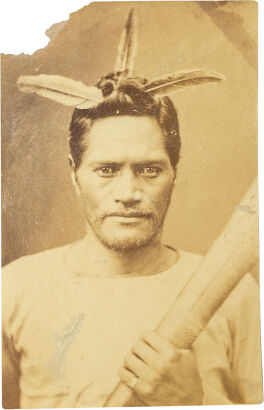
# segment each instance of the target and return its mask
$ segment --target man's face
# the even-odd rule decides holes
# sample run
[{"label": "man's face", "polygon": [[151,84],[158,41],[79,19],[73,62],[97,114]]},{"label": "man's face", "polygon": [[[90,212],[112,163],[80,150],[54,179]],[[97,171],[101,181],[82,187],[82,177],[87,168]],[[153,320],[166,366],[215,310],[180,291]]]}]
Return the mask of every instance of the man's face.
[{"label": "man's face", "polygon": [[99,240],[108,248],[120,251],[131,250],[145,246],[160,237],[161,230],[170,200],[175,174],[164,145],[164,138],[158,124],[154,118],[148,117],[119,116],[100,119],[95,121],[88,135],[88,147],[84,155],[80,166],[76,173],[78,192],[81,197],[86,218]]}]

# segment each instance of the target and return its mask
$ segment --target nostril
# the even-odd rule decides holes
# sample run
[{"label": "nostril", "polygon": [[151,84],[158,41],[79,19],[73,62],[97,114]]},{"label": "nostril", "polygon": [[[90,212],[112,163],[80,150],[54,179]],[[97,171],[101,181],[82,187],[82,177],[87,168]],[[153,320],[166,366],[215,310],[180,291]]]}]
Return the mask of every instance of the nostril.
[{"label": "nostril", "polygon": [[123,199],[119,199],[115,201],[118,203],[122,203],[122,205],[126,208],[131,208],[138,204],[141,201],[134,199],[129,199],[125,200]]},{"label": "nostril", "polygon": [[134,190],[136,191],[131,190],[125,191],[127,190],[123,190],[123,191],[116,195],[116,202],[120,202],[126,205],[127,206],[133,204],[133,205],[142,201],[143,198],[142,193],[140,190]]}]

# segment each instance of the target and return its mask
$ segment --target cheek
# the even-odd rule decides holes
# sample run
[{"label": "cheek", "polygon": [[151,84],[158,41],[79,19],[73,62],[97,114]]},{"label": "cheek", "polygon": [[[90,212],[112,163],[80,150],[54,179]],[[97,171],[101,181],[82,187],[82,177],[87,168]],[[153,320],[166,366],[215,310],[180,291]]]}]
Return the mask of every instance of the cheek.
[{"label": "cheek", "polygon": [[99,190],[96,185],[91,182],[93,181],[89,181],[82,179],[84,178],[79,178],[77,184],[78,182],[79,193],[82,201],[85,206],[86,210],[86,211],[95,213],[98,208],[103,201],[102,195],[102,191]]},{"label": "cheek", "polygon": [[109,184],[109,179],[107,178],[102,178],[98,177],[96,173],[90,170],[86,170],[85,168],[80,168],[78,171],[76,176],[78,185],[82,193],[86,196],[90,195],[94,197],[100,197],[100,194],[102,199],[105,195],[106,196],[109,190],[108,186]]},{"label": "cheek", "polygon": [[147,190],[146,195],[146,197],[151,204],[152,204],[152,206],[158,210],[166,210],[170,201],[171,196],[172,192],[173,184],[171,181],[164,184],[158,184],[154,186]]}]

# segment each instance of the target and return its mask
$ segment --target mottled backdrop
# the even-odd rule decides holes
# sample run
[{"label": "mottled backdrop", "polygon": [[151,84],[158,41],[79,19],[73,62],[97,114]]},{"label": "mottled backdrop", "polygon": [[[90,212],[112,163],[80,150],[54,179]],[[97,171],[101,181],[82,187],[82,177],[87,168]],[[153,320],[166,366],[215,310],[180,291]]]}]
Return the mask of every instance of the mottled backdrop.
[{"label": "mottled backdrop", "polygon": [[60,74],[93,85],[99,77],[113,70],[118,42],[129,8],[134,4],[139,16],[139,44],[136,62],[137,74],[150,79],[156,76],[187,68],[205,68],[218,71],[226,76],[226,81],[219,85],[210,84],[180,92],[172,97],[179,114],[183,149],[179,166],[177,182],[164,232],[165,242],[191,252],[205,253],[228,219],[231,213],[257,172],[257,3],[253,2],[180,2],[94,3],[72,14],[69,20],[53,26],[48,32],[51,40],[48,46],[32,55],[5,55],[2,60],[2,184],[3,215],[2,224],[3,238],[2,251],[4,264],[20,256],[64,244],[81,237],[84,233],[84,224],[71,182],[67,159],[67,138],[72,109],[34,95],[24,95],[17,90],[16,80],[20,74]]}]

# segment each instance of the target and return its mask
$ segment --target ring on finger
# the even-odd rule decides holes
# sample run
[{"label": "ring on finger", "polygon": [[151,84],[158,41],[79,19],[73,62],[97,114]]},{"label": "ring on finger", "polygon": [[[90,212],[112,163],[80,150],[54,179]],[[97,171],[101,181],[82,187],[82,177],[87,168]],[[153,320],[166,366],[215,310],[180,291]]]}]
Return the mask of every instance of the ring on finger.
[{"label": "ring on finger", "polygon": [[129,384],[131,388],[135,388],[136,385],[139,379],[136,375],[133,374],[132,377],[131,382]]}]

